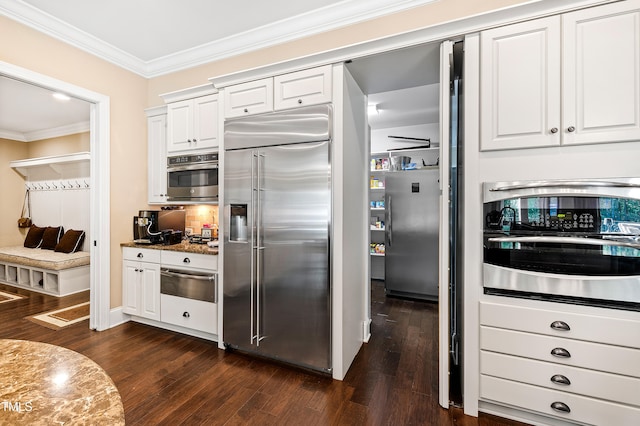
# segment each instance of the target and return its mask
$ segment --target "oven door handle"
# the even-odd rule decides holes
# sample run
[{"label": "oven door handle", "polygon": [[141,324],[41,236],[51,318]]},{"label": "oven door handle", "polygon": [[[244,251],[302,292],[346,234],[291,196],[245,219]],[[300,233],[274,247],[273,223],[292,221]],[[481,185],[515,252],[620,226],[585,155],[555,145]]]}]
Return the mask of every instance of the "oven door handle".
[{"label": "oven door handle", "polygon": [[193,165],[170,166],[166,168],[168,173],[182,171],[202,170],[215,169],[219,168],[218,162],[205,163],[201,163]]},{"label": "oven door handle", "polygon": [[487,239],[490,242],[506,242],[529,243],[551,243],[584,245],[605,246],[614,246],[629,247],[637,249],[640,249],[640,243],[635,243],[613,240],[603,240],[591,238],[573,237],[545,236],[530,236],[516,237],[513,236],[509,237],[495,237]]},{"label": "oven door handle", "polygon": [[615,188],[640,188],[640,184],[631,182],[620,182],[591,180],[587,181],[575,180],[559,180],[557,181],[546,181],[520,182],[498,186],[489,189],[490,192],[495,192],[517,190],[539,188],[552,188],[556,187],[563,188],[569,187],[574,188],[610,187]]}]

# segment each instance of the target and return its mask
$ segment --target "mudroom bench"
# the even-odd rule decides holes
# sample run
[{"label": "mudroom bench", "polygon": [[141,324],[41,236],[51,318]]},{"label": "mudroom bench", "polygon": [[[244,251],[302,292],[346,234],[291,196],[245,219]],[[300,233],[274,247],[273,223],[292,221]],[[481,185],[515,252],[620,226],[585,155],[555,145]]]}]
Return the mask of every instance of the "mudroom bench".
[{"label": "mudroom bench", "polygon": [[0,247],[0,283],[31,290],[56,296],[64,296],[89,289],[90,277],[90,252],[63,253],[39,248],[28,248],[21,246],[12,246],[10,247]]}]

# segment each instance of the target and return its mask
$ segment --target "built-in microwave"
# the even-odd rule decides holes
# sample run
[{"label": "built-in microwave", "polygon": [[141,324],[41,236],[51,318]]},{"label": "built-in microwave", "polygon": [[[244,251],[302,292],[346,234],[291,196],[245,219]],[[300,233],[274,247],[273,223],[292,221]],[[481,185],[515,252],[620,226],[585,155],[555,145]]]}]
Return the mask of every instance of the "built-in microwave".
[{"label": "built-in microwave", "polygon": [[484,184],[484,250],[483,283],[484,293],[635,310],[640,310],[640,179],[590,179],[524,182],[497,182]]},{"label": "built-in microwave", "polygon": [[170,202],[177,202],[182,203],[187,202],[205,203],[218,201],[218,153],[207,153],[203,154],[171,156],[167,158],[167,200]]}]

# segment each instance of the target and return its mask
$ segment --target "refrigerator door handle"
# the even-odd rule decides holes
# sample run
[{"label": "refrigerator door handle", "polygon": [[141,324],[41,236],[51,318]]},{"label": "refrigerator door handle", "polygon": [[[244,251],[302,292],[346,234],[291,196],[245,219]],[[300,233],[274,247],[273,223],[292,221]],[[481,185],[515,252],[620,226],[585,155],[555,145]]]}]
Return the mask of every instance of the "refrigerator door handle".
[{"label": "refrigerator door handle", "polygon": [[256,302],[256,288],[257,284],[256,275],[256,258],[257,254],[256,250],[257,246],[256,223],[257,218],[256,211],[256,200],[257,186],[255,181],[256,175],[255,170],[257,159],[257,154],[253,152],[251,160],[251,214],[252,218],[251,225],[251,238],[250,281],[250,304],[251,308],[250,319],[250,324],[251,344],[258,340],[255,326],[256,320],[255,310]]},{"label": "refrigerator door handle", "polygon": [[263,250],[263,223],[262,206],[261,202],[263,189],[261,185],[261,181],[263,170],[261,163],[265,157],[263,153],[258,152],[257,157],[257,175],[256,179],[257,183],[256,202],[257,207],[256,224],[257,229],[256,236],[256,306],[256,346],[260,346],[261,339],[262,341],[260,324],[261,298],[262,270]]},{"label": "refrigerator door handle", "polygon": [[392,200],[391,195],[387,195],[387,203],[386,203],[388,210],[388,215],[386,227],[387,227],[387,244],[390,248],[392,245],[392,228],[393,224],[392,217]]}]

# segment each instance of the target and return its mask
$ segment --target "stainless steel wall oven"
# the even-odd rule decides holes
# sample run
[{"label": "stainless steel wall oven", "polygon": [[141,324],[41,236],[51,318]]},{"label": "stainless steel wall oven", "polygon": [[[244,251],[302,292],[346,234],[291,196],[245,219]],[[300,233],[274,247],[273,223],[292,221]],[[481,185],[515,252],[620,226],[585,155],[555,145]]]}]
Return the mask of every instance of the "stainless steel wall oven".
[{"label": "stainless steel wall oven", "polygon": [[186,155],[172,156],[167,158],[167,200],[173,202],[218,202],[218,153],[206,153],[208,154]]},{"label": "stainless steel wall oven", "polygon": [[640,179],[636,178],[618,179],[594,179],[484,183],[484,249],[483,284],[485,293],[633,310],[640,310]]}]

